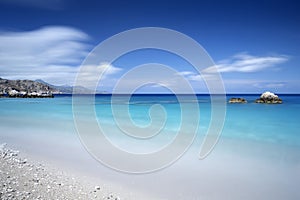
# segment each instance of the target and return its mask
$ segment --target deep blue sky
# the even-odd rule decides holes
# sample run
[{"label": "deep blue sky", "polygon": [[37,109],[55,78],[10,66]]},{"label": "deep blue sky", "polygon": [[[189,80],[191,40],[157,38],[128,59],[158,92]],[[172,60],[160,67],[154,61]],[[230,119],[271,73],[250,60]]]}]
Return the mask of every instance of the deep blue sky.
[{"label": "deep blue sky", "polygon": [[[205,48],[217,64],[226,62],[222,74],[226,88],[228,92],[261,92],[267,89],[277,92],[300,93],[299,78],[300,70],[299,66],[300,58],[300,3],[296,1],[232,1],[162,1],[81,1],[61,0],[53,1],[47,0],[42,3],[37,0],[3,0],[0,4],[0,37],[11,35],[15,33],[25,34],[31,31],[36,31],[45,27],[66,27],[73,28],[86,34],[88,38],[84,43],[88,44],[88,50],[110,36],[129,29],[149,26],[170,28],[183,33],[193,38]],[[236,63],[235,56],[241,54],[240,61],[245,61],[249,58],[258,61],[256,70],[238,70],[240,66]],[[23,77],[13,76],[11,68],[8,73],[5,69],[14,67],[13,60],[11,66],[3,66],[11,63],[7,60],[0,62],[0,77],[16,78]],[[169,64],[179,71],[193,71],[190,69],[182,69],[182,63],[174,61]],[[116,63],[116,68],[130,67],[130,61],[122,63]],[[63,84],[63,82],[46,77],[42,77],[53,83]],[[269,63],[260,67],[260,60],[266,59]],[[0,51],[6,51],[6,46],[2,44]],[[77,66],[81,60],[74,63],[68,64]],[[197,89],[197,81],[192,83]],[[234,69],[227,68],[232,64]],[[163,53],[158,58],[163,59]],[[149,55],[156,54],[150,51]],[[152,61],[150,58],[144,62]],[[104,90],[110,90],[109,86]],[[138,53],[136,56],[142,57]]]}]

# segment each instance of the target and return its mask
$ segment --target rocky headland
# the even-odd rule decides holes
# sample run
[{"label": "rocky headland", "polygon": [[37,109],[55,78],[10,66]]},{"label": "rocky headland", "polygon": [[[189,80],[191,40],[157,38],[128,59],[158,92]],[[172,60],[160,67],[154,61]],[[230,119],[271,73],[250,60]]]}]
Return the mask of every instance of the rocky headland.
[{"label": "rocky headland", "polygon": [[58,91],[45,84],[38,82],[30,80],[12,80],[4,79],[0,78],[0,97],[22,98],[52,98],[54,93],[58,92]]},{"label": "rocky headland", "polygon": [[77,94],[93,94],[93,91],[81,86],[75,86],[63,85],[59,86],[50,84],[40,79],[34,80],[36,81],[30,80],[12,80],[4,79],[0,78],[0,97],[23,98],[51,98],[55,96],[52,94],[72,94],[74,90],[75,90]]}]

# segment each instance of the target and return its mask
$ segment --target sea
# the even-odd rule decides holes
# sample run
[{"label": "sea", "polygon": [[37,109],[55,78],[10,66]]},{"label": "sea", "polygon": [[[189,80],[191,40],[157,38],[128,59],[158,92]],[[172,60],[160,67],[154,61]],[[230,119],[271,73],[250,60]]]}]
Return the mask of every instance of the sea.
[{"label": "sea", "polygon": [[[57,95],[53,98],[0,98],[0,143],[6,143],[11,147],[46,163],[51,163],[61,167],[98,180],[104,184],[111,183],[116,186],[123,199],[193,199],[198,200],[273,199],[300,199],[300,95],[290,94],[279,94],[283,104],[254,104],[255,99],[259,98],[260,94],[226,94],[226,102],[214,104],[216,110],[221,105],[225,113],[218,115],[214,115],[212,101],[210,94],[187,95],[155,94],[114,95],[106,94],[98,94],[92,97],[92,102],[84,100],[89,96],[81,95],[80,106],[74,99],[72,95]],[[98,156],[84,139],[91,131],[89,123],[97,122],[100,132],[104,137],[93,138],[94,142],[100,138],[109,142],[112,146],[107,147],[99,141],[101,151]],[[215,144],[206,157],[199,157],[203,144],[209,135],[210,128],[214,125],[211,121],[217,121],[221,127],[220,131],[217,136],[213,136]],[[143,163],[138,160],[127,159],[126,154],[138,155],[146,158],[149,153],[155,155]],[[248,101],[244,104],[228,104],[228,100],[233,97],[242,97]],[[81,128],[76,118],[82,123],[86,122],[86,131]],[[127,153],[118,155],[111,147]],[[157,164],[152,167],[152,162]],[[171,145],[170,149],[164,152]]]}]

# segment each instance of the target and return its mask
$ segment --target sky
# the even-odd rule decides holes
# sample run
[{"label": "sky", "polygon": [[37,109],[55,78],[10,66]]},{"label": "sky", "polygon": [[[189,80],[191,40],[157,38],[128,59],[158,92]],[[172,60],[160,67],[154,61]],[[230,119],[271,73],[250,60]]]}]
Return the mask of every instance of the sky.
[{"label": "sky", "polygon": [[[261,93],[267,90],[277,93],[300,93],[300,12],[300,2],[289,0],[282,1],[268,0],[239,1],[235,0],[177,1],[156,0],[148,1],[125,1],[113,0],[109,1],[57,0],[0,0],[0,77],[11,79],[41,79],[54,85],[73,85],[81,65],[90,52],[100,43],[116,34],[131,29],[145,27],[160,27],[174,30],[189,36],[200,44],[212,58],[222,78],[227,93]],[[86,75],[86,80],[95,81],[92,77],[95,73],[105,70],[105,74],[99,83],[99,91],[112,92],[119,79],[136,66],[149,63],[160,63],[166,65],[175,70],[177,74],[189,81],[196,93],[205,93],[209,92],[203,80],[203,75],[209,75],[213,70],[209,67],[200,73],[187,61],[171,53],[153,49],[146,49],[132,52],[122,56],[112,63],[100,63],[96,66],[89,66],[89,71]],[[179,87],[180,83],[168,76],[162,85],[146,85],[140,88],[139,92],[167,92],[166,87]],[[139,76],[140,79],[147,79],[154,74],[144,73]],[[164,78],[164,73],[155,73],[156,77]],[[132,78],[131,84],[139,81]]]}]

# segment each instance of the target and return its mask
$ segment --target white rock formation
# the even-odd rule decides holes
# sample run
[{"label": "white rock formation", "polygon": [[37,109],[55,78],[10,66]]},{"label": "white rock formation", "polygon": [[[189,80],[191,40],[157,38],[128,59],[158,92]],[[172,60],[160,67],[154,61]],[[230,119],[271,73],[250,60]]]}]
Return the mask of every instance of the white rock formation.
[{"label": "white rock formation", "polygon": [[264,92],[260,97],[260,98],[265,99],[271,99],[269,100],[274,99],[278,99],[278,95],[275,95],[274,93],[267,91],[268,92]]},{"label": "white rock formation", "polygon": [[19,95],[18,94],[19,92],[18,91],[13,89],[14,90],[11,90],[7,93],[11,96]]},{"label": "white rock formation", "polygon": [[257,100],[254,102],[259,103],[275,104],[281,104],[282,102],[282,100],[278,97],[279,96],[274,94],[274,93],[268,91],[266,92],[265,92],[261,95],[259,99],[255,99]]}]

